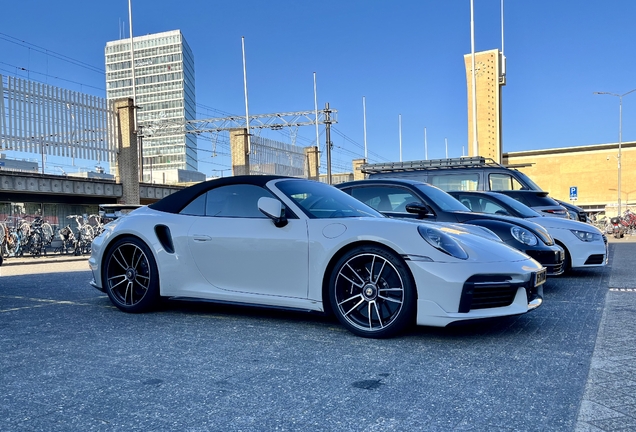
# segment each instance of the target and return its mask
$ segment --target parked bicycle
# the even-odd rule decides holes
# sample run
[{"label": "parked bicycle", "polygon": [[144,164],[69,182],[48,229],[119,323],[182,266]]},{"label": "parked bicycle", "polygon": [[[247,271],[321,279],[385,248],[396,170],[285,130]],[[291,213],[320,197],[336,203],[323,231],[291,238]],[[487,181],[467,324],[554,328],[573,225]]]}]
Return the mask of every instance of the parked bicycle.
[{"label": "parked bicycle", "polygon": [[0,255],[7,257],[13,257],[22,255],[21,240],[22,236],[20,231],[15,227],[16,221],[14,217],[13,226],[9,218],[0,224]]},{"label": "parked bicycle", "polygon": [[[75,220],[77,227],[75,233],[71,232],[74,238],[74,255],[90,254],[91,250],[91,244],[94,237],[94,232],[93,227],[84,219],[89,219],[79,215],[70,215],[66,218]],[[66,227],[70,229],[70,225]]]},{"label": "parked bicycle", "polygon": [[24,222],[20,225],[21,239],[24,245],[24,251],[28,252],[31,256],[35,257],[46,254],[46,249],[51,243],[53,239],[53,230],[50,224],[44,221],[41,216],[37,216],[32,222]]}]

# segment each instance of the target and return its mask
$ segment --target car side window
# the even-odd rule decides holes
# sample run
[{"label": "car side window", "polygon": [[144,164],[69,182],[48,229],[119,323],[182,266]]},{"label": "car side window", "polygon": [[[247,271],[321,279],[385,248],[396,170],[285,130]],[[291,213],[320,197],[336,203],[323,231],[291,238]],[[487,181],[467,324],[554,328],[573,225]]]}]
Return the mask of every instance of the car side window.
[{"label": "car side window", "polygon": [[231,185],[219,187],[211,190],[206,193],[206,200],[205,215],[215,217],[248,218],[267,218],[258,208],[258,200],[262,197],[267,197],[276,198],[267,190],[259,186],[247,185]]},{"label": "car side window", "polygon": [[494,191],[501,190],[519,190],[526,189],[519,181],[512,176],[508,174],[494,173],[489,175],[490,190]]},{"label": "car side window", "polygon": [[450,191],[459,190],[464,191],[477,190],[479,182],[479,174],[475,173],[459,173],[455,174],[447,174],[433,175],[429,174],[427,182],[445,191]]},{"label": "car side window", "polygon": [[216,188],[200,195],[190,202],[185,208],[181,210],[180,214],[199,216],[257,218],[267,218],[258,208],[258,200],[262,197],[270,197],[275,198],[269,191],[261,187],[253,185],[229,185]]},{"label": "car side window", "polygon": [[503,207],[496,203],[492,201],[487,199],[481,198],[480,201],[481,212],[491,214],[499,214],[506,215],[509,213]]},{"label": "car side window", "polygon": [[381,187],[370,187],[351,188],[350,192],[352,196],[380,212],[406,213],[406,205],[414,202],[421,203],[421,200],[412,194],[409,190],[399,187],[379,186]]},{"label": "car side window", "polygon": [[205,212],[206,194],[201,194],[196,198],[189,203],[186,207],[182,209],[179,213],[185,215],[200,216],[204,216]]}]

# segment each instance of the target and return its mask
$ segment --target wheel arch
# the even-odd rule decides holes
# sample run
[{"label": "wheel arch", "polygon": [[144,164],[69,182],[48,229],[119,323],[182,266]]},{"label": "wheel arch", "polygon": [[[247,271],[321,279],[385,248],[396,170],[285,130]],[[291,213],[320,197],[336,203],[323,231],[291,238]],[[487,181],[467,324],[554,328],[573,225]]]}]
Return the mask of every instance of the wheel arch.
[{"label": "wheel arch", "polygon": [[[329,280],[336,264],[342,256],[354,249],[359,247],[370,246],[383,248],[395,254],[400,260],[405,261],[401,254],[385,244],[369,240],[361,240],[345,245],[333,255],[325,269],[322,280],[322,300],[325,314],[329,315],[333,315],[333,311],[331,307],[331,303],[329,299]],[[413,284],[413,286],[416,286],[414,277],[408,265],[405,262],[405,267],[408,273],[408,276]],[[417,299],[417,288],[415,294]]]},{"label": "wheel arch", "polygon": [[563,242],[555,238],[553,238],[555,243],[563,249],[565,253],[564,268],[564,273],[568,271],[572,268],[572,258],[568,248],[566,246]]},{"label": "wheel arch", "polygon": [[108,254],[119,239],[130,237],[128,238],[134,238],[142,242],[147,246],[151,253],[155,263],[158,263],[156,254],[150,242],[146,239],[134,233],[124,232],[125,233],[120,233],[113,237],[109,239],[107,244],[105,245],[102,253],[101,254],[100,269],[104,270],[105,266],[105,261]]}]

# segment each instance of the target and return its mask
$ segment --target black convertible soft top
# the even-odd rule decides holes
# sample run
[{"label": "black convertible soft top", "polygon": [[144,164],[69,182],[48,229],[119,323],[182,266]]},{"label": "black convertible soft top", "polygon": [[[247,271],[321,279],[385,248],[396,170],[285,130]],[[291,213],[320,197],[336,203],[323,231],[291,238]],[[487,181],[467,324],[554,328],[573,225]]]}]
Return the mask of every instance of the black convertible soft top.
[{"label": "black convertible soft top", "polygon": [[159,201],[147,206],[155,210],[170,213],[178,213],[195,198],[201,194],[217,187],[236,184],[249,184],[263,187],[268,182],[275,179],[290,178],[294,177],[290,177],[273,175],[241,175],[239,176],[225,177],[211,180],[196,184],[176,192],[164,198]]}]

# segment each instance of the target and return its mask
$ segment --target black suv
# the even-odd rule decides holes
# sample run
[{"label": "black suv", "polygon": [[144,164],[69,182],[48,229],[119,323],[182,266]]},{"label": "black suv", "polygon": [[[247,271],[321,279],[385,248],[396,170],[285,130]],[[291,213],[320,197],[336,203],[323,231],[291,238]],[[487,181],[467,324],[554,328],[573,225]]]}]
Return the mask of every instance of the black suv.
[{"label": "black suv", "polygon": [[546,267],[548,275],[557,275],[562,273],[565,256],[564,250],[557,245],[545,229],[537,224],[517,218],[472,212],[452,196],[438,188],[422,182],[404,179],[370,179],[337,184],[335,186],[378,211],[388,216],[433,221],[471,224],[488,228],[500,237],[503,242],[525,253]]}]

